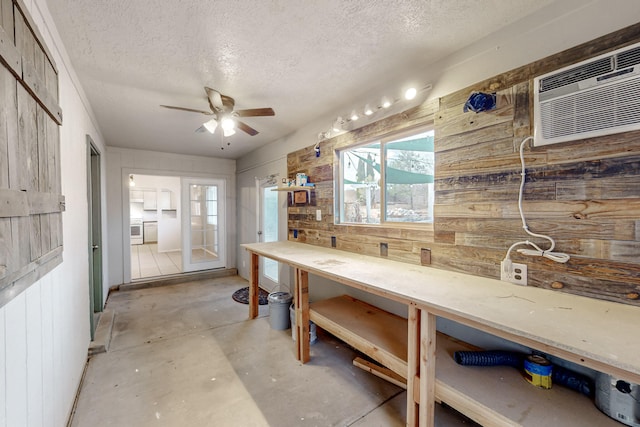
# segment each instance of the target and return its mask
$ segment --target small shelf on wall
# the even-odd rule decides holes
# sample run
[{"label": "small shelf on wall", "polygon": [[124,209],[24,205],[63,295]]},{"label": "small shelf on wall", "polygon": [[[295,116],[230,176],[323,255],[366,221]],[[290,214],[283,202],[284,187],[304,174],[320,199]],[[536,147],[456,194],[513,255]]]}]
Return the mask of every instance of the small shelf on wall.
[{"label": "small shelf on wall", "polygon": [[307,186],[287,186],[285,187],[278,187],[271,190],[274,191],[284,191],[288,192],[303,191],[307,191],[308,193],[312,190],[316,188],[315,187]]},{"label": "small shelf on wall", "polygon": [[305,204],[311,202],[311,191],[315,189],[315,187],[307,186],[288,186],[284,187],[278,187],[271,190],[274,191],[284,191],[292,194],[292,204]]}]

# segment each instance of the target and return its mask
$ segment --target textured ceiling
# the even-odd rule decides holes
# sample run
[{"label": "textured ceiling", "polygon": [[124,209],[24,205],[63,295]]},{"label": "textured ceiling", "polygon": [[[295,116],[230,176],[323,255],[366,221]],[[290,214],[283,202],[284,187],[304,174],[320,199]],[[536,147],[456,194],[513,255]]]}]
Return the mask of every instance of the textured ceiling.
[{"label": "textured ceiling", "polygon": [[[345,107],[349,101],[386,82],[392,85],[412,77],[411,73],[547,5],[552,0],[408,0],[393,2],[382,0],[255,1],[241,0],[182,0],[47,0],[48,6],[94,112],[106,145],[158,151],[232,158],[237,158],[257,147],[285,136],[318,118]],[[207,119],[205,115],[159,108],[163,104],[208,110],[204,86],[209,86],[236,99],[236,109],[273,107],[276,117],[245,118],[245,122],[261,133],[253,137],[240,132],[222,141],[219,130],[215,135],[193,132]]]}]

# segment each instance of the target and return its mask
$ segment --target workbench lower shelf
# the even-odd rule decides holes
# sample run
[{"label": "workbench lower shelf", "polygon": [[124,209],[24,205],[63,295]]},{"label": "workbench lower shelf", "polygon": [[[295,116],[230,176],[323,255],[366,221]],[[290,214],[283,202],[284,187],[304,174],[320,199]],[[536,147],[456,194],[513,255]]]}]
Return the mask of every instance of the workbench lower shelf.
[{"label": "workbench lower shelf", "polygon": [[[453,358],[454,351],[478,350],[474,346],[437,333],[436,348],[436,399],[447,404],[480,424],[487,426],[545,426],[582,427],[586,426],[619,427],[619,423],[600,412],[590,398],[562,386],[556,386],[548,390],[535,387],[527,382],[516,368],[505,366],[483,367],[458,365]],[[341,296],[310,304],[309,314],[311,319],[317,326],[334,335],[404,378],[407,378],[407,320],[403,318],[348,296]]]}]

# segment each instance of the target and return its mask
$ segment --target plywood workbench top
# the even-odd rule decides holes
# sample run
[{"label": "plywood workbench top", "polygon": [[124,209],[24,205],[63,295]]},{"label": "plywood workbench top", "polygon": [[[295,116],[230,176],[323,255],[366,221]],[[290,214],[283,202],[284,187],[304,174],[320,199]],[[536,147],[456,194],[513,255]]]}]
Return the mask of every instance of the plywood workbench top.
[{"label": "plywood workbench top", "polygon": [[640,384],[640,340],[637,334],[637,326],[640,321],[640,307],[593,299],[539,288],[519,286],[498,280],[410,264],[301,243],[283,241],[279,242],[242,244],[249,251],[329,279],[407,304],[414,304],[432,313],[512,340],[625,379]]}]

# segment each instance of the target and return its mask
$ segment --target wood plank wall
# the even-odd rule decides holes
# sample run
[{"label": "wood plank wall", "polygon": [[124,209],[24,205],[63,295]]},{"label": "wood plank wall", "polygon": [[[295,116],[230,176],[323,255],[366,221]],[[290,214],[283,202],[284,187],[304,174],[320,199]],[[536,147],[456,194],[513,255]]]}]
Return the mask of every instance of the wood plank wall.
[{"label": "wood plank wall", "polygon": [[62,113],[58,103],[58,73],[51,55],[42,41],[41,36],[21,0],[0,0],[0,308],[62,261],[62,212],[64,208],[64,198],[61,194],[61,185],[59,127],[62,121]]},{"label": "wood plank wall", "polygon": [[[288,239],[331,248],[333,238],[338,249],[380,257],[380,243],[387,243],[387,258],[415,264],[428,263],[433,267],[499,279],[499,265],[511,243],[528,239],[522,228],[517,202],[520,179],[519,147],[522,140],[533,132],[532,115],[532,81],[535,76],[640,41],[640,23],[477,84],[394,116],[322,142],[320,158],[316,158],[313,146],[288,154],[288,178],[293,179],[296,173],[306,173],[316,185],[309,204],[288,206]],[[640,131],[626,133],[542,147],[527,146],[525,150],[527,173],[523,207],[531,231],[551,235],[556,241],[556,250],[571,254],[569,263],[561,264],[542,258],[512,254],[512,261],[528,264],[528,285],[640,306]],[[334,180],[335,150],[410,128],[434,124],[436,160],[434,227],[334,225]],[[498,92],[498,108],[479,114],[463,112],[463,105],[472,90]],[[315,220],[316,209],[322,210],[322,221]],[[544,240],[530,239],[547,248]]]}]

